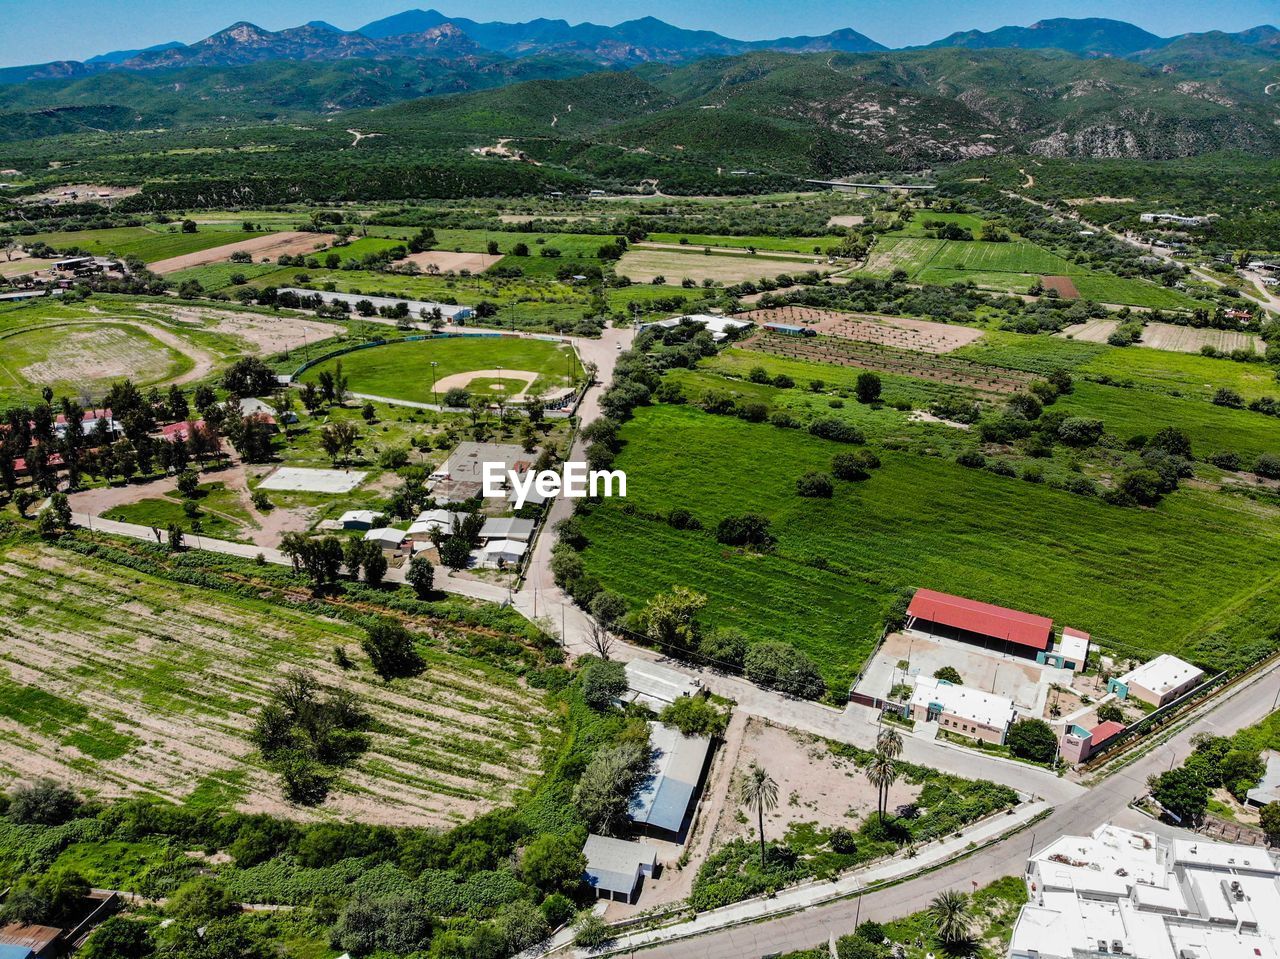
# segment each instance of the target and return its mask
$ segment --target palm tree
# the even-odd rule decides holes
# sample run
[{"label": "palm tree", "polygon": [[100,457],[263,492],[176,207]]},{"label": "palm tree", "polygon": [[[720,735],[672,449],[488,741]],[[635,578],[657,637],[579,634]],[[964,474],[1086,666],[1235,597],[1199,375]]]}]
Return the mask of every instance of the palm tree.
[{"label": "palm tree", "polygon": [[936,924],[938,937],[944,942],[948,944],[966,941],[970,938],[972,919],[969,897],[965,893],[955,890],[946,890],[933,899],[930,906],[930,912]]},{"label": "palm tree", "polygon": [[759,832],[761,863],[763,868],[765,860],[765,842],[763,828],[763,818],[765,811],[771,811],[777,806],[778,796],[777,784],[765,769],[753,763],[745,778],[739,788],[739,801],[757,812]]},{"label": "palm tree", "polygon": [[865,773],[870,783],[877,787],[877,805],[880,821],[884,822],[888,791],[898,777],[899,773],[895,760],[885,752],[878,750],[872,757],[867,766]]},{"label": "palm tree", "polygon": [[878,751],[893,759],[901,755],[904,743],[901,734],[895,729],[889,726],[884,726],[878,734],[876,747]]}]

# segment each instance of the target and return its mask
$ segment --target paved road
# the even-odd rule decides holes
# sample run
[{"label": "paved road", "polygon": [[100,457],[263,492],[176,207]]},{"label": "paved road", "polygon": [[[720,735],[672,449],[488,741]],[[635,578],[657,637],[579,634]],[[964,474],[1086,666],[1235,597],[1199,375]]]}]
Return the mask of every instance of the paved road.
[{"label": "paved road", "polygon": [[1142,793],[1147,779],[1189,756],[1191,735],[1204,730],[1224,735],[1258,722],[1268,714],[1280,689],[1280,663],[1203,710],[1192,724],[1161,745],[1071,801],[1058,805],[1050,816],[1027,831],[951,865],[887,889],[829,905],[815,907],[788,916],[652,947],[644,954],[655,959],[740,959],[813,947],[826,940],[829,934],[845,935],[861,920],[888,921],[926,908],[935,896],[945,889],[971,890],[1005,876],[1022,874],[1030,849],[1060,835],[1089,834],[1099,825],[1109,821],[1171,835],[1177,831],[1154,823],[1129,809],[1128,804]]}]

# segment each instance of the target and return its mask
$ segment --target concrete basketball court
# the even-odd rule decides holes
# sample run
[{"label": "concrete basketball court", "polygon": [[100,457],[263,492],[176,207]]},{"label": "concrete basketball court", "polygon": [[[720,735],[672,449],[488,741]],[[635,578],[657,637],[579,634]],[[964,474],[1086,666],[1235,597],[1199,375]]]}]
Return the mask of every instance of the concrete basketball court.
[{"label": "concrete basketball court", "polygon": [[314,492],[340,494],[352,491],[364,481],[368,474],[360,471],[287,467],[281,467],[260,483],[259,488],[270,490]]},{"label": "concrete basketball court", "polygon": [[[1054,683],[1069,687],[1073,677],[1072,671],[1039,665],[1032,660],[959,641],[935,637],[914,631],[889,635],[857,684],[857,691],[883,698],[897,681],[913,684],[917,676],[931,676],[942,667],[950,665],[960,673],[964,685],[1011,698],[1021,712],[1036,716],[1042,715],[1050,686]],[[906,679],[897,664],[903,660],[910,661]]]}]

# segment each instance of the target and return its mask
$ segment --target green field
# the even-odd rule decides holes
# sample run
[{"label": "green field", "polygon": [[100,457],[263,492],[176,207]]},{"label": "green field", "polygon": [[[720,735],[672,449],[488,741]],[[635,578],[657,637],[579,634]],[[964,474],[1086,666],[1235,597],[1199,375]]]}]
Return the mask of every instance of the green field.
[{"label": "green field", "polygon": [[[901,587],[925,586],[1032,611],[1090,631],[1106,648],[1136,654],[1170,650],[1214,666],[1273,643],[1270,633],[1280,621],[1280,527],[1271,511],[1199,490],[1185,489],[1152,510],[1125,509],[1042,486],[962,468],[941,458],[879,450],[884,466],[861,484],[840,483],[832,500],[802,499],[795,494],[794,481],[807,470],[827,470],[833,455],[849,448],[794,431],[703,414],[687,406],[643,408],[623,430],[625,445],[614,464],[628,473],[628,515],[616,501],[606,501],[586,519],[586,566],[603,584],[637,602],[680,583],[708,594],[707,623],[736,626],[754,638],[791,641],[814,657],[831,683],[840,688],[852,678],[874,644],[883,611]],[[686,507],[711,531],[723,517],[753,511],[772,518],[777,550],[765,556],[745,555],[718,545],[710,533],[677,531],[645,516]]]},{"label": "green field", "polygon": [[1205,304],[1179,290],[1165,287],[1143,280],[1096,274],[1073,274],[1072,279],[1082,298],[1100,302],[1168,310],[1193,310]]},{"label": "green field", "polygon": [[980,288],[1012,293],[1026,293],[1040,278],[1039,276],[1012,272],[978,271],[929,266],[919,271],[914,278],[920,283],[946,286],[957,282],[966,283],[971,282]]},{"label": "green field", "polygon": [[[435,376],[437,383],[450,376],[471,371],[492,370],[525,371],[539,374],[533,385],[534,391],[545,391],[571,385],[582,371],[570,346],[541,340],[509,337],[460,337],[434,340],[396,343],[354,352],[316,366],[304,373],[303,381],[315,381],[321,372],[340,361],[352,392],[418,402],[434,402],[432,386],[432,362],[436,363]],[[479,394],[491,397],[497,396],[496,378],[484,378],[478,389]],[[512,378],[505,381],[503,395],[513,395],[523,387]]]},{"label": "green field", "polygon": [[[349,689],[374,719],[368,751],[341,775],[322,815],[387,823],[447,825],[504,802],[538,774],[542,747],[553,744],[558,734],[538,695],[529,695],[511,674],[447,650],[445,636],[419,645],[428,667],[421,676],[389,684],[375,680],[359,650],[360,627],[279,604],[195,587],[52,547],[16,544],[5,547],[0,584],[0,715],[14,731],[0,742],[0,784],[29,778],[34,757],[49,774],[72,775],[98,795],[142,794],[176,801],[219,793],[226,805],[298,816],[281,798],[278,782],[249,741],[249,731],[271,688],[289,668],[306,668],[324,685]],[[333,663],[334,645],[345,646],[360,667],[344,672]]]},{"label": "green field", "polygon": [[193,234],[181,233],[177,225],[165,228],[127,227],[99,230],[42,234],[24,238],[24,242],[42,241],[57,249],[80,248],[97,255],[135,256],[148,263],[196,252],[264,235],[260,233],[228,228],[206,228]]},{"label": "green field", "polygon": [[52,387],[56,393],[75,397],[86,391],[92,397],[100,396],[113,381],[130,377],[141,387],[172,380],[193,368],[193,360],[136,327],[123,323],[72,323],[14,331],[0,340],[0,402],[16,402],[36,398],[44,386]]}]

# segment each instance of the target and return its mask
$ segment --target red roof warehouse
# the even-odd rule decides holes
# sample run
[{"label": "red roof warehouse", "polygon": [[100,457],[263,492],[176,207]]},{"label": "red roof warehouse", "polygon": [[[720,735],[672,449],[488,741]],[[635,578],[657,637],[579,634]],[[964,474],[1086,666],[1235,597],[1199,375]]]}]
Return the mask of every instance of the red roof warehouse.
[{"label": "red roof warehouse", "polygon": [[[928,630],[929,623],[1015,644],[1039,651],[1049,650],[1052,638],[1053,622],[1049,618],[925,589],[918,589],[907,610],[908,626]],[[920,627],[914,627],[917,620],[925,623]]]}]

